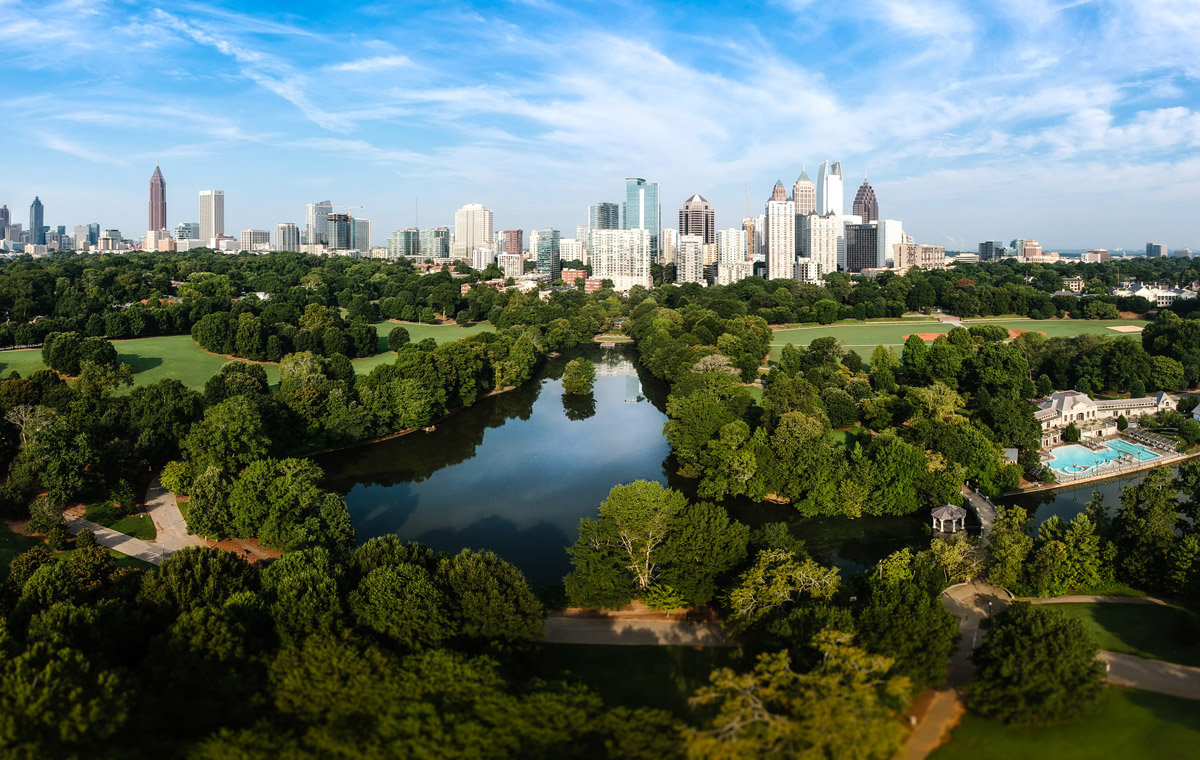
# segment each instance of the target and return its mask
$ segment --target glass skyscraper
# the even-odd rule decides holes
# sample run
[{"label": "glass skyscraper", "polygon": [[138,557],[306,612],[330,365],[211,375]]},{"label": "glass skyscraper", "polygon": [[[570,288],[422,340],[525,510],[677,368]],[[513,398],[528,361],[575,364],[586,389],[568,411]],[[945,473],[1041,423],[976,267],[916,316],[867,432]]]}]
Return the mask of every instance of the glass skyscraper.
[{"label": "glass skyscraper", "polygon": [[649,183],[643,178],[626,178],[626,200],[622,205],[623,229],[647,229],[650,233],[652,254],[656,259],[658,254],[661,228],[661,209],[659,201],[659,187],[657,183]]},{"label": "glass skyscraper", "polygon": [[588,225],[590,230],[613,229],[620,229],[620,206],[616,203],[602,202],[589,206]]},{"label": "glass skyscraper", "polygon": [[44,214],[44,208],[42,203],[36,195],[30,207],[30,222],[29,239],[31,244],[38,245],[45,245]]},{"label": "glass skyscraper", "polygon": [[536,254],[537,272],[550,275],[551,282],[559,279],[561,275],[560,250],[560,233],[557,229],[548,228],[533,231],[531,237],[531,253]]}]

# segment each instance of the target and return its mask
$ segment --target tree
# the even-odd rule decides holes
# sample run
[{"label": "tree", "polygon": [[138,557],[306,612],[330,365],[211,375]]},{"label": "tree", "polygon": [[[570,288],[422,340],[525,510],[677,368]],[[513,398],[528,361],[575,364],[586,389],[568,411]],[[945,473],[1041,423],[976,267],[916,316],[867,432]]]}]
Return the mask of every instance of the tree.
[{"label": "tree", "polygon": [[1116,423],[1118,431],[1123,431],[1127,430],[1129,425],[1128,421],[1122,413],[1117,419],[1117,423]]},{"label": "tree", "polygon": [[689,728],[683,731],[687,757],[732,759],[773,757],[855,758],[884,760],[898,755],[905,732],[897,719],[896,711],[908,696],[910,685],[905,677],[890,675],[893,662],[886,657],[870,654],[853,645],[851,635],[830,630],[817,635],[815,644],[822,656],[819,666],[807,674],[793,671],[788,653],[762,654],[752,672],[738,674],[728,667],[713,671],[709,684],[696,692],[691,704],[715,712],[702,728]]},{"label": "tree", "polygon": [[997,507],[997,514],[988,537],[988,551],[987,572],[988,580],[994,585],[1004,588],[1016,588],[1021,581],[1026,559],[1032,550],[1034,541],[1027,531],[1031,521],[1024,508],[1016,506],[1002,506]]},{"label": "tree", "polygon": [[730,590],[727,601],[730,612],[726,625],[734,634],[746,630],[777,608],[793,604],[805,595],[815,599],[831,599],[839,586],[839,571],[836,567],[826,568],[806,557],[799,557],[794,552],[780,549],[759,550],[755,563],[741,575],[736,585]]},{"label": "tree", "polygon": [[665,488],[659,483],[640,480],[630,484],[615,486],[600,507],[598,520],[583,518],[580,522],[579,538],[570,551],[573,568],[564,581],[569,599],[582,606],[620,607],[651,585],[664,558],[663,546],[675,516],[687,506],[687,499],[679,492]]},{"label": "tree", "polygon": [[377,568],[364,577],[349,597],[349,607],[359,623],[409,649],[435,647],[455,634],[447,607],[449,602],[426,570],[418,566],[404,564]]},{"label": "tree", "polygon": [[264,457],[271,443],[256,405],[245,396],[235,396],[208,408],[199,422],[195,423],[180,445],[186,460],[199,472],[211,465],[229,478],[251,463]]},{"label": "tree", "polygon": [[858,409],[857,402],[842,388],[830,387],[822,391],[821,395],[831,426],[835,428],[847,427],[854,424],[858,418]]},{"label": "tree", "polygon": [[587,359],[579,358],[569,361],[566,367],[562,382],[564,393],[575,395],[586,395],[592,392],[595,380],[595,365]]},{"label": "tree", "polygon": [[902,357],[910,382],[919,382],[924,374],[927,349],[925,341],[917,334],[910,334],[905,342]]},{"label": "tree", "polygon": [[831,324],[838,320],[839,310],[839,305],[834,301],[830,299],[821,299],[814,303],[812,307],[814,318],[819,324]]},{"label": "tree", "polygon": [[1033,606],[1026,602],[1014,602],[1006,611],[991,619],[991,629],[971,657],[977,669],[970,683],[968,706],[982,716],[1018,726],[1039,726],[1069,723],[1094,712],[1103,696],[1105,665],[1096,659],[1098,648],[1082,623],[1044,606]]},{"label": "tree", "polygon": [[867,650],[886,655],[894,660],[893,673],[908,677],[917,692],[944,681],[950,656],[959,637],[957,622],[942,603],[938,595],[918,581],[905,578],[876,584],[869,603],[857,618],[858,643]]},{"label": "tree", "polygon": [[730,518],[722,506],[704,502],[686,505],[674,518],[662,551],[664,567],[658,578],[681,595],[687,604],[696,605],[705,604],[714,598],[718,590],[718,581],[724,574],[744,561],[749,533],[748,527]]},{"label": "tree", "polygon": [[1081,434],[1075,423],[1071,421],[1063,432],[1062,441],[1071,443],[1080,441]]},{"label": "tree", "polygon": [[387,338],[389,350],[394,352],[399,350],[400,347],[410,342],[410,335],[408,330],[402,326],[397,326],[390,331]]},{"label": "tree", "polygon": [[442,562],[438,570],[438,582],[449,591],[448,612],[458,636],[482,642],[539,641],[543,635],[542,607],[520,571],[491,552],[478,552],[465,549],[457,555]]}]

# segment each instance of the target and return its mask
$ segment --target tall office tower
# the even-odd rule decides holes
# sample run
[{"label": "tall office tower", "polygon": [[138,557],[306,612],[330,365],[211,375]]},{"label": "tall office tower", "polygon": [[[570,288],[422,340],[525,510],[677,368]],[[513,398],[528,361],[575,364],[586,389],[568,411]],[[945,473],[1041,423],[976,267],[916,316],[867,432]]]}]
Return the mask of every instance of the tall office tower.
[{"label": "tall office tower", "polygon": [[861,216],[863,224],[877,221],[879,217],[878,205],[875,193],[865,177],[856,194],[852,208],[853,215]]},{"label": "tall office tower", "polygon": [[454,223],[454,239],[452,249],[453,258],[468,259],[476,248],[493,248],[493,212],[481,204],[467,204],[455,212]]},{"label": "tall office tower", "polygon": [[183,222],[176,225],[174,229],[176,240],[195,239],[200,239],[200,227],[199,223],[191,222]]},{"label": "tall office tower", "polygon": [[806,171],[806,167],[802,167],[802,171],[793,186],[792,199],[796,207],[796,214],[803,215],[814,213],[816,206],[816,188]]},{"label": "tall office tower", "polygon": [[397,259],[402,257],[412,259],[418,258],[420,254],[421,232],[415,227],[402,230],[395,230],[387,242],[387,255],[389,259]]},{"label": "tall office tower", "polygon": [[306,237],[308,244],[313,245],[321,244],[328,245],[329,240],[328,229],[328,216],[332,211],[331,201],[326,200],[319,202],[307,204],[306,209]]},{"label": "tall office tower", "polygon": [[270,234],[268,230],[250,229],[240,231],[240,250],[247,251],[263,251],[270,250]]},{"label": "tall office tower", "polygon": [[[648,229],[628,230],[592,230],[592,251],[591,251],[593,278],[612,280],[616,291],[627,292],[634,286],[639,285],[648,288],[653,285],[650,270],[652,255],[651,235]],[[675,230],[669,228],[663,232]]]},{"label": "tall office tower", "polygon": [[708,201],[698,194],[695,194],[685,202],[679,213],[679,232],[682,240],[682,236],[693,235],[701,237],[705,244],[715,243],[715,213]]},{"label": "tall office tower", "polygon": [[224,192],[219,190],[202,190],[199,195],[199,239],[206,243],[213,238],[224,234]]},{"label": "tall office tower", "polygon": [[351,225],[351,218],[349,214],[329,213],[327,217],[327,230],[328,240],[326,244],[330,250],[348,250],[352,248]]},{"label": "tall office tower", "polygon": [[840,216],[844,213],[844,196],[842,171],[840,162],[823,161],[819,166],[816,187],[816,206],[815,213],[822,215],[834,214]]},{"label": "tall office tower", "polygon": [[428,228],[421,231],[420,239],[419,254],[423,259],[445,259],[450,257],[449,243],[450,233],[448,227]]},{"label": "tall office tower", "polygon": [[893,245],[904,242],[904,235],[901,221],[882,219],[876,223],[878,248],[876,259],[879,267],[891,266],[893,258]]},{"label": "tall office tower", "polygon": [[743,262],[747,260],[747,233],[745,229],[731,228],[718,231],[716,236],[717,254],[717,264]]},{"label": "tall office tower", "polygon": [[503,231],[504,253],[522,255],[524,248],[523,229],[511,229]]},{"label": "tall office tower", "polygon": [[590,229],[621,229],[620,216],[620,205],[616,203],[601,202],[589,206],[588,217],[588,225]]},{"label": "tall office tower", "polygon": [[44,206],[37,196],[30,206],[30,226],[29,233],[30,237],[29,242],[35,245],[45,245],[44,214]]},{"label": "tall office tower", "polygon": [[300,228],[294,223],[281,223],[276,226],[275,233],[275,245],[274,250],[279,251],[287,251],[298,252],[300,249]]},{"label": "tall office tower", "polygon": [[149,194],[149,225],[148,229],[157,231],[167,228],[166,182],[157,164],[150,181]]},{"label": "tall office tower", "polygon": [[664,228],[662,232],[661,247],[658,252],[658,263],[664,266],[677,264],[678,250],[678,231],[673,228]]},{"label": "tall office tower", "polygon": [[688,283],[704,283],[703,249],[704,243],[701,235],[681,234],[679,240],[679,247],[676,272],[676,282],[681,284]]},{"label": "tall office tower", "polygon": [[776,184],[774,185],[772,193],[771,201],[785,201],[789,200],[786,189],[781,180],[778,180]]},{"label": "tall office tower", "polygon": [[981,262],[998,260],[1003,257],[1003,253],[1006,249],[1002,242],[998,241],[985,241],[978,244],[978,254]]},{"label": "tall office tower", "polygon": [[91,223],[88,225],[89,231],[89,241],[94,245],[98,244],[100,236],[100,227],[99,223]]},{"label": "tall office tower", "polygon": [[873,223],[864,223],[860,224],[846,224],[844,228],[846,252],[846,272],[860,272],[865,269],[873,269],[880,268],[884,265],[879,259],[880,248],[878,239],[879,233],[877,225]]},{"label": "tall office tower", "polygon": [[757,233],[756,229],[757,223],[757,218],[748,217],[743,219],[742,226],[742,230],[745,234],[746,238],[746,248],[744,260],[748,261],[752,260],[757,252]]},{"label": "tall office tower", "polygon": [[826,275],[837,271],[838,255],[838,240],[843,231],[843,224],[838,217],[831,215],[822,216],[814,214],[802,217],[801,248],[800,253],[801,259],[815,266],[815,275],[808,279],[819,284]]},{"label": "tall office tower", "polygon": [[365,219],[351,218],[351,247],[364,253],[369,252],[371,245],[371,224],[370,220]]},{"label": "tall office tower", "polygon": [[[793,201],[772,199],[766,203],[766,238],[768,279],[793,279],[796,258],[795,207]],[[782,187],[781,182],[777,187]]]},{"label": "tall office tower", "polygon": [[[1146,257],[1151,258],[1163,257],[1166,256],[1167,250],[1165,245],[1160,243],[1146,243]],[[32,225],[32,215],[31,217],[31,227]]]},{"label": "tall office tower", "polygon": [[0,206],[0,238],[4,238],[7,228],[11,223],[11,216],[7,205]]},{"label": "tall office tower", "polygon": [[87,225],[77,225],[74,229],[73,244],[74,242],[74,249],[78,251],[87,249],[90,245],[89,229]]},{"label": "tall office tower", "polygon": [[651,250],[655,256],[659,251],[661,228],[661,206],[659,202],[659,184],[649,183],[643,178],[626,178],[626,200],[622,206],[623,223],[622,228],[627,230],[636,229],[647,229],[651,236]]},{"label": "tall office tower", "polygon": [[552,282],[560,278],[561,274],[560,243],[560,232],[554,228],[534,229],[530,237],[530,253],[535,257],[538,273],[549,275]]}]

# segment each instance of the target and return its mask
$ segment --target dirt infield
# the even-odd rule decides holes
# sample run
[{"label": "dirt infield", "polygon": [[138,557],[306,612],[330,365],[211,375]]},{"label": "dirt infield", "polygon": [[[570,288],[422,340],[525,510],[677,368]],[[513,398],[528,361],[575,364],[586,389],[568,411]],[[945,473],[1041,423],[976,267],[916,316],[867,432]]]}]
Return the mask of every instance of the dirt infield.
[{"label": "dirt infield", "polygon": [[1119,325],[1115,326],[1108,326],[1106,329],[1121,333],[1138,333],[1142,332],[1144,328],[1142,326],[1132,325]]},{"label": "dirt infield", "polygon": [[[946,333],[917,333],[916,335],[925,341],[931,341],[935,340],[939,337],[944,337]],[[901,337],[906,340],[912,335],[905,335]]]},{"label": "dirt infield", "polygon": [[1032,332],[1043,335],[1043,336],[1047,334],[1043,331],[1039,331],[1019,329],[1009,329],[1009,338],[1015,338],[1023,333]]}]

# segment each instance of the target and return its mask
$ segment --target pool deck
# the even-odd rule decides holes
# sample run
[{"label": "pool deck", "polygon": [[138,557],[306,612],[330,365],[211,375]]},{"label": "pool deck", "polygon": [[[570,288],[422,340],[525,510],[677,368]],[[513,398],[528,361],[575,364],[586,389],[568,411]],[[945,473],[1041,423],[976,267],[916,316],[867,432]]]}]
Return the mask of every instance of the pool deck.
[{"label": "pool deck", "polygon": [[1057,481],[1051,484],[1043,484],[1010,492],[1010,494],[1020,494],[1051,490],[1119,477],[1160,466],[1173,465],[1188,459],[1200,456],[1200,450],[1188,453],[1164,453],[1155,459],[1136,463],[1113,470],[1109,470],[1093,475],[1084,476],[1065,481]]}]

